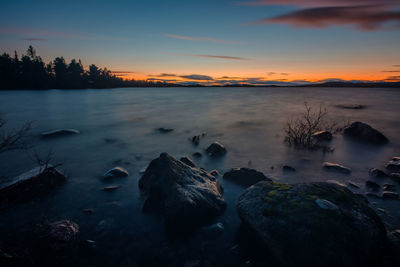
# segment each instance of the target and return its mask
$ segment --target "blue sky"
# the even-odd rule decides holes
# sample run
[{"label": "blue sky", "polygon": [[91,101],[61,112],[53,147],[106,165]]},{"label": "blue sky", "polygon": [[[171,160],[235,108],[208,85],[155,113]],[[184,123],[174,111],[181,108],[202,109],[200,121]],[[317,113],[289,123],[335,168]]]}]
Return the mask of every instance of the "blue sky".
[{"label": "blue sky", "polygon": [[[338,79],[355,80],[381,80],[391,76],[398,76],[396,65],[400,65],[400,27],[400,6],[390,0],[355,0],[356,5],[365,7],[363,13],[354,7],[346,7],[338,10],[329,7],[343,7],[345,0],[314,1],[310,0],[290,1],[248,1],[212,0],[194,1],[190,0],[156,1],[4,1],[0,2],[0,50],[11,54],[15,50],[22,54],[31,43],[46,62],[57,56],[64,56],[67,60],[80,57],[85,65],[93,63],[112,70],[128,72],[130,77],[141,79],[168,79],[159,75],[163,73],[175,74],[169,80],[181,80],[183,76],[194,74],[208,76],[216,79],[224,76],[278,81]],[[333,11],[332,20],[314,20],[321,11],[326,19]],[[312,13],[309,18],[297,13],[304,10]],[[372,20],[379,15],[380,21]],[[350,19],[347,12],[352,12]]]}]

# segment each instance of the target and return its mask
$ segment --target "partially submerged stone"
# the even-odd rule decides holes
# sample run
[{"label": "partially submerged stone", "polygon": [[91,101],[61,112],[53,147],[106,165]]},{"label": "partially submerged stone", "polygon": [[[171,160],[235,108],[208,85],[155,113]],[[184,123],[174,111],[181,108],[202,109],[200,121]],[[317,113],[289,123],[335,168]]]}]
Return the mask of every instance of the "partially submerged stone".
[{"label": "partially submerged stone", "polygon": [[386,169],[387,169],[392,172],[400,172],[400,159],[396,158],[398,157],[393,157],[391,161],[386,165]]},{"label": "partially submerged stone", "polygon": [[102,188],[101,190],[107,192],[115,191],[116,190],[122,186],[118,185],[114,185],[112,186],[107,186]]},{"label": "partially submerged stone", "polygon": [[332,140],[333,137],[331,132],[324,130],[323,131],[319,131],[312,134],[312,137],[319,141],[328,141]]},{"label": "partially submerged stone", "polygon": [[200,135],[196,135],[198,136],[193,136],[191,140],[192,142],[195,146],[199,145],[200,139]]},{"label": "partially submerged stone", "polygon": [[384,191],[382,194],[382,198],[385,199],[399,199],[399,194],[395,193],[397,192],[388,191]]},{"label": "partially submerged stone", "polygon": [[66,176],[55,168],[49,165],[47,168],[43,167],[39,167],[35,168],[30,171],[20,175],[14,178],[7,182],[0,185],[0,202],[2,206],[8,203],[18,202],[22,200],[26,200],[36,196],[44,192],[49,190],[55,186],[65,182]]},{"label": "partially submerged stone", "polygon": [[69,242],[73,240],[78,233],[79,232],[79,228],[78,224],[72,221],[68,220],[63,220],[54,222],[47,224],[47,237],[56,241],[63,242]]},{"label": "partially submerged stone", "polygon": [[386,230],[381,220],[369,206],[364,198],[356,195],[346,188],[338,185],[327,183],[313,183],[292,185],[273,182],[260,182],[245,190],[239,197],[237,204],[237,208],[245,229],[249,229],[249,234],[255,238],[245,244],[254,250],[260,250],[269,262],[274,261],[283,266],[358,266],[380,264],[382,248],[386,240]]},{"label": "partially submerged stone", "polygon": [[375,182],[369,180],[367,181],[366,182],[366,187],[370,188],[375,191],[378,191],[380,187],[380,185]]},{"label": "partially submerged stone", "polygon": [[373,168],[369,170],[369,175],[373,177],[376,177],[381,178],[389,176],[385,173],[385,172],[381,170],[376,168]]},{"label": "partially submerged stone", "polygon": [[285,165],[282,167],[283,171],[288,172],[296,172],[296,169],[294,167],[287,165]]},{"label": "partially submerged stone", "polygon": [[385,136],[380,132],[367,124],[366,124],[362,122],[353,122],[352,124],[344,129],[344,135],[349,136],[358,140],[374,144],[385,144],[389,142],[389,141],[386,136]]},{"label": "partially submerged stone", "polygon": [[226,148],[223,145],[218,142],[213,142],[206,150],[207,154],[212,157],[219,157],[224,156],[227,152]]},{"label": "partially submerged stone", "polygon": [[266,177],[263,173],[253,169],[247,168],[235,168],[237,169],[233,169],[228,172],[226,172],[223,176],[224,179],[229,180],[239,185],[246,187],[248,187],[252,185],[261,181],[272,181],[272,180]]},{"label": "partially submerged stone", "polygon": [[106,172],[103,176],[106,178],[117,177],[125,177],[129,176],[129,172],[124,168],[120,167],[114,167]]},{"label": "partially submerged stone", "polygon": [[323,166],[325,169],[339,172],[347,174],[349,174],[351,173],[351,169],[342,165],[334,163],[326,162],[325,163],[324,161]]},{"label": "partially submerged stone", "polygon": [[174,158],[166,153],[161,153],[159,157],[151,161],[145,173],[139,181],[139,187],[144,192],[147,197],[145,204],[146,208],[159,213],[165,218],[165,223],[167,230],[176,231],[182,231],[185,229],[190,229],[196,226],[203,225],[222,213],[226,206],[226,204],[222,196],[222,188],[217,179],[205,170],[191,167]]},{"label": "partially submerged stone", "polygon": [[399,183],[400,183],[400,173],[391,173],[389,176],[391,179]]},{"label": "partially submerged stone", "polygon": [[344,109],[356,109],[356,110],[360,109],[364,109],[368,106],[357,104],[338,104],[340,105],[336,105],[336,107]]},{"label": "partially submerged stone", "polygon": [[160,127],[162,128],[158,128],[158,131],[161,133],[169,133],[175,130],[171,128],[166,128]]},{"label": "partially submerged stone", "polygon": [[54,129],[56,130],[52,130],[45,132],[41,133],[41,137],[45,138],[56,137],[60,137],[64,136],[80,134],[80,131],[79,131],[75,129]]}]

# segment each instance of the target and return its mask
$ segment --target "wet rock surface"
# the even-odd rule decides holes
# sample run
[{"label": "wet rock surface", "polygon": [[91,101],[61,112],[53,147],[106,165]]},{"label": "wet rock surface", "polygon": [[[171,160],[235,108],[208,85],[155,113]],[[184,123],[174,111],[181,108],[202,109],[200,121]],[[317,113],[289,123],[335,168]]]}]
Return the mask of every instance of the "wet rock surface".
[{"label": "wet rock surface", "polygon": [[139,181],[139,187],[144,192],[147,197],[145,205],[148,209],[159,213],[164,217],[167,230],[175,232],[180,231],[189,230],[197,226],[202,225],[216,217],[224,211],[226,204],[222,196],[222,188],[217,179],[205,170],[190,167],[166,153],[162,153],[159,157],[151,161],[145,173]]},{"label": "wet rock surface", "polygon": [[351,169],[342,165],[335,163],[328,162],[324,162],[323,165],[323,166],[326,170],[340,172],[340,173],[349,174],[351,173]]},{"label": "wet rock surface", "polygon": [[373,177],[381,178],[389,176],[385,173],[385,172],[379,169],[373,168],[369,170],[369,175]]},{"label": "wet rock surface", "polygon": [[396,157],[393,157],[391,161],[390,160],[386,166],[386,170],[387,169],[392,172],[396,173],[400,172],[400,158]]},{"label": "wet rock surface", "polygon": [[120,167],[114,167],[108,171],[103,175],[105,178],[120,177],[125,177],[129,176],[129,172],[124,168]]},{"label": "wet rock surface", "polygon": [[253,169],[247,168],[237,168],[229,171],[224,174],[223,177],[224,179],[229,180],[239,185],[244,187],[248,187],[252,185],[261,181],[272,181],[272,180],[265,176],[263,173]]},{"label": "wet rock surface", "polygon": [[343,134],[361,141],[370,143],[375,144],[385,144],[389,142],[389,141],[386,136],[385,136],[380,132],[367,124],[362,122],[353,122],[351,125],[345,128]]},{"label": "wet rock surface", "polygon": [[[263,246],[261,258],[263,262],[275,262],[279,265],[288,266],[358,266],[379,264],[383,251],[383,247],[386,241],[386,230],[380,219],[368,205],[364,198],[356,195],[346,188],[335,184],[325,183],[315,183],[291,185],[273,182],[260,182],[244,191],[240,196],[237,203],[238,212],[244,226],[253,237],[252,242],[245,244],[255,251],[259,250],[259,245]],[[262,258],[262,255],[268,255],[268,258]]]},{"label": "wet rock surface", "polygon": [[192,159],[186,156],[187,157],[184,157],[180,158],[180,161],[191,167],[196,167],[195,163],[192,161]]}]

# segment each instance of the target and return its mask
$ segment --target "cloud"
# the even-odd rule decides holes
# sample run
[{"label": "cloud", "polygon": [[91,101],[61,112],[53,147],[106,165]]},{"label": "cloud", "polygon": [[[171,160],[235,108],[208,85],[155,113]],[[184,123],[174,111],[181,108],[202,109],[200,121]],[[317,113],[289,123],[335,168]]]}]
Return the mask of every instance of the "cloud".
[{"label": "cloud", "polygon": [[111,71],[111,73],[116,74],[128,74],[133,73],[135,72],[129,71]]},{"label": "cloud", "polygon": [[352,6],[350,7],[321,7],[298,10],[290,13],[257,21],[251,24],[287,24],[296,27],[302,27],[321,28],[340,25],[352,25],[361,30],[370,31],[388,27],[394,27],[400,29],[400,11],[391,11],[385,7],[371,6]]},{"label": "cloud", "polygon": [[23,40],[28,41],[47,41],[47,39],[43,38],[23,38]]},{"label": "cloud", "polygon": [[210,76],[204,75],[192,74],[190,75],[186,75],[178,76],[185,79],[194,80],[210,81],[215,80]]},{"label": "cloud", "polygon": [[399,4],[398,0],[257,0],[259,1],[242,2],[239,4],[244,5],[254,6],[271,5],[288,5],[292,6],[311,7],[321,7],[344,6],[368,5],[397,5]]},{"label": "cloud", "polygon": [[232,44],[236,43],[236,42],[225,40],[217,39],[209,37],[199,37],[187,36],[172,34],[163,34],[163,36],[175,39],[185,40],[190,41],[202,41],[218,43],[223,44]]},{"label": "cloud", "polygon": [[400,65],[393,65],[393,67],[400,67]]},{"label": "cloud", "polygon": [[240,57],[227,56],[217,55],[208,55],[196,54],[198,55],[194,54],[196,55],[186,55],[189,56],[197,57],[208,58],[213,58],[227,60],[241,60],[241,61],[245,60],[249,60],[251,59]]},{"label": "cloud", "polygon": [[400,73],[400,70],[385,70],[381,72],[388,73]]},{"label": "cloud", "polygon": [[386,78],[385,81],[394,82],[400,82],[400,76],[390,76]]}]

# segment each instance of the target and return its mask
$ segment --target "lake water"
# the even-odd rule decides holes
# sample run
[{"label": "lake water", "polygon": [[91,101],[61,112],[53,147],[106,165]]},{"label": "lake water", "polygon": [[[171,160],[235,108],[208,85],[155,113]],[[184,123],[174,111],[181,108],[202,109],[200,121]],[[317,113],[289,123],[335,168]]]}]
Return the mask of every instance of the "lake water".
[{"label": "lake water", "polygon": [[[400,156],[400,89],[332,88],[126,88],[101,90],[0,91],[0,114],[7,122],[7,128],[16,128],[27,121],[34,121],[30,142],[42,156],[51,150],[53,154],[53,164],[62,163],[61,169],[68,175],[68,182],[51,192],[33,200],[4,211],[0,214],[0,235],[3,240],[23,246],[29,246],[29,240],[24,234],[45,217],[50,220],[71,219],[80,225],[79,240],[96,240],[96,249],[80,249],[65,261],[65,265],[106,266],[145,266],[193,264],[200,261],[204,265],[238,265],[248,260],[233,249],[236,244],[236,234],[240,223],[234,203],[243,188],[219,177],[224,189],[224,197],[228,204],[227,210],[214,221],[224,223],[225,230],[221,235],[209,236],[198,233],[185,239],[171,240],[166,238],[160,217],[142,213],[143,198],[138,187],[141,170],[162,152],[167,152],[178,158],[198,151],[202,152],[212,141],[218,141],[225,145],[228,151],[227,155],[219,160],[211,159],[206,156],[195,160],[196,164],[208,170],[217,169],[221,174],[233,167],[250,167],[259,170],[276,180],[290,183],[334,180],[346,184],[348,180],[358,184],[362,187],[354,192],[365,193],[365,181],[370,178],[367,171],[373,167],[383,169],[392,156]],[[358,120],[365,122],[382,131],[391,140],[388,145],[378,147],[347,140],[338,134],[330,145],[336,149],[332,154],[319,151],[300,151],[289,147],[283,142],[285,122],[303,112],[305,100],[311,106],[325,105],[332,119],[344,122]],[[0,178],[3,183],[10,178],[33,168],[35,164],[23,150],[0,154]],[[400,229],[400,216],[399,201],[370,199],[373,207],[387,209],[387,214],[380,213],[389,229]],[[40,138],[40,132],[59,128],[72,128],[80,130],[82,134],[47,140]],[[130,177],[105,182],[102,178],[103,173],[114,166],[122,166],[130,172]],[[352,168],[353,172],[349,175],[327,172],[321,167],[324,160],[339,163]],[[366,104],[366,109],[355,110],[336,108],[338,104]],[[207,133],[197,148],[188,139],[203,132]],[[296,173],[282,173],[282,167],[285,163],[298,169]],[[99,189],[109,185],[123,185],[114,192],[104,192]],[[160,127],[173,128],[173,132],[164,135],[155,130]],[[379,184],[394,183],[389,179],[380,179]],[[94,209],[94,214],[83,213],[86,208]]]}]

